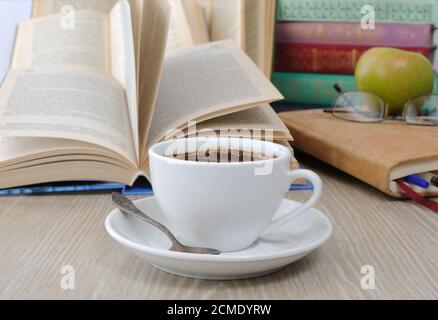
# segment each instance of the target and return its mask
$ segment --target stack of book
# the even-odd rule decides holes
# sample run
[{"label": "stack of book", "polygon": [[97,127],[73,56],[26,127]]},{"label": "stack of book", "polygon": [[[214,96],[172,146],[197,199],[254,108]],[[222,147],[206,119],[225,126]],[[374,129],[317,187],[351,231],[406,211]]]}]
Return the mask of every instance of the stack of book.
[{"label": "stack of book", "polygon": [[[337,82],[347,91],[355,90],[354,72],[356,63],[364,52],[373,47],[393,47],[420,53],[432,60],[433,54],[433,26],[436,22],[437,0],[420,0],[414,1],[392,0],[278,0],[276,45],[273,82],[285,97],[285,101],[290,105],[326,106],[331,104],[336,94],[332,87]],[[373,29],[372,17],[372,12],[375,18]],[[369,5],[374,9],[371,13]]]}]

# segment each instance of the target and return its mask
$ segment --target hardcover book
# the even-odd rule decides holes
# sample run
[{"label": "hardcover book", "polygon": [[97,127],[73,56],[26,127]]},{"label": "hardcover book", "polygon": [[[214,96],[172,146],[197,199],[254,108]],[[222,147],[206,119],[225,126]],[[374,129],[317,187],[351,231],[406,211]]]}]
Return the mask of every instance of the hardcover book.
[{"label": "hardcover book", "polygon": [[334,84],[338,83],[346,91],[355,91],[356,89],[355,79],[353,75],[329,74],[295,73],[274,72],[272,78],[272,82],[284,96],[284,102],[295,105],[322,106],[330,106],[337,94],[333,87]]},{"label": "hardcover book", "polygon": [[210,121],[208,127],[215,132],[222,127],[231,128],[228,135],[232,136],[244,129],[248,132],[270,128],[273,139],[286,145],[292,138],[287,129],[268,104],[283,97],[251,60],[230,41],[216,42],[179,50],[166,55],[170,14],[169,3],[161,0],[148,0],[138,7],[139,2],[118,0],[108,13],[107,1],[94,2],[93,10],[81,10],[76,6],[74,29],[61,24],[63,16],[58,13],[59,5],[70,1],[35,1],[35,12],[45,14],[20,24],[17,36],[13,64],[0,91],[0,189],[63,181],[106,181],[131,186],[141,177],[148,177],[148,147],[167,138],[187,136],[189,121],[203,122]]},{"label": "hardcover book", "polygon": [[[322,106],[330,106],[335,98],[338,94],[333,88],[334,84],[338,84],[342,87],[344,91],[355,91],[356,89],[355,77],[352,75],[330,74],[296,73],[278,72],[274,72],[272,78],[273,83],[285,97],[282,103],[282,110],[286,105],[302,107],[303,106],[309,107]],[[433,92],[438,94],[438,76],[436,73]]]},{"label": "hardcover book", "polygon": [[363,29],[360,24],[349,22],[285,22],[277,24],[276,41],[282,43],[305,44],[344,45],[379,46],[404,48],[402,47],[430,48],[433,46],[432,35],[432,26],[424,24],[386,23],[377,23],[374,29]]},{"label": "hardcover book", "polygon": [[116,191],[125,195],[154,195],[150,183],[138,183],[134,186],[128,186],[118,183],[95,182],[89,181],[81,181],[79,182],[71,181],[69,182],[61,182],[49,183],[4,189],[0,189],[0,196],[34,195],[45,194],[83,193]]},{"label": "hardcover book", "polygon": [[[34,195],[45,194],[84,193],[116,191],[125,195],[134,195],[149,196],[153,195],[153,190],[151,184],[146,181],[137,181],[133,186],[129,186],[118,183],[97,182],[89,181],[68,181],[66,182],[61,182],[49,183],[4,189],[0,189],[0,196]],[[297,181],[296,183],[291,185],[289,190],[312,190],[313,188],[312,184],[306,181]]]},{"label": "hardcover book", "polygon": [[[390,120],[375,124],[351,122],[337,119],[321,110],[306,110],[281,113],[281,118],[294,133],[294,147],[307,153],[371,185],[389,195],[395,197],[405,197],[404,193],[394,181],[413,174],[417,174],[429,180],[432,175],[438,174],[438,130],[432,126],[418,126],[408,125],[401,121]],[[438,196],[438,187],[432,186],[426,189],[411,185],[413,189],[424,196]],[[421,143],[418,142],[421,136]]]},{"label": "hardcover book", "polygon": [[[372,47],[367,46],[351,45],[332,45],[310,44],[277,43],[275,57],[275,64],[274,71],[283,72],[325,73],[342,74],[354,74],[356,65],[361,56]],[[404,50],[419,53],[430,59],[432,54],[432,48],[403,48]]]},{"label": "hardcover book", "polygon": [[398,0],[278,0],[277,21],[347,21],[360,23],[364,15],[361,10],[363,6],[368,5],[374,8],[376,22],[427,24],[433,25],[436,23],[437,7],[437,0],[418,0],[414,1]]}]

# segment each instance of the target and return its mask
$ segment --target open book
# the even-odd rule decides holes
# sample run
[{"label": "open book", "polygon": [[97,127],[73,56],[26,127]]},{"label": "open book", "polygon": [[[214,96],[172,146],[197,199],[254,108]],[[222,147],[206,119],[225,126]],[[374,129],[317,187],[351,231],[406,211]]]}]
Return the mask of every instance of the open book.
[{"label": "open book", "polygon": [[[168,0],[171,7],[171,13],[166,52],[168,54],[177,50],[190,48],[196,45],[212,41],[231,40],[251,58],[267,77],[271,77],[273,60],[276,1],[272,0]],[[34,17],[38,17],[61,12],[68,4],[73,4],[75,9],[88,10],[96,10],[109,13],[117,0],[34,0],[39,3],[34,6]],[[135,9],[145,0],[130,0],[133,16],[140,14]]]},{"label": "open book", "polygon": [[[292,139],[286,128],[268,104],[283,97],[250,59],[230,41],[214,42],[166,54],[171,11],[168,3],[162,0],[100,1],[36,0],[34,7],[34,18],[21,24],[17,35],[13,64],[0,90],[0,189],[54,181],[109,181],[132,185],[139,176],[148,176],[148,163],[147,150],[153,144],[167,138],[187,135],[196,123],[196,130],[215,131],[228,128],[230,136],[250,135],[258,128],[283,144]],[[73,2],[75,11],[69,10]]]}]

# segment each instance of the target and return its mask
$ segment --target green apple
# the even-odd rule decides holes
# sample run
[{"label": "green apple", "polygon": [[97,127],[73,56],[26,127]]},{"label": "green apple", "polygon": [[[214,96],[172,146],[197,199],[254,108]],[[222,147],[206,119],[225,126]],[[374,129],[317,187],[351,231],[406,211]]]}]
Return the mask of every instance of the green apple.
[{"label": "green apple", "polygon": [[433,67],[427,58],[421,54],[393,48],[372,48],[364,53],[357,63],[355,71],[356,84],[359,91],[364,91],[373,93],[381,97],[388,104],[388,113],[391,115],[400,115],[406,103],[411,99],[418,96],[430,94],[433,90],[434,78]]}]

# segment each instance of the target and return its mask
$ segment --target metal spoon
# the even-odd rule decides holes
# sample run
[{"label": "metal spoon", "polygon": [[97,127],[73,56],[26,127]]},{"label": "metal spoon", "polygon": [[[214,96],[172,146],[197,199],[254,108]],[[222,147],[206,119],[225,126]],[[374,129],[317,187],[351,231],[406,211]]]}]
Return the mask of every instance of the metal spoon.
[{"label": "metal spoon", "polygon": [[171,241],[172,244],[169,250],[173,251],[189,253],[202,254],[206,254],[217,255],[221,253],[219,250],[207,248],[195,247],[186,246],[180,243],[175,237],[165,226],[151,218],[137,208],[131,200],[117,192],[114,192],[111,197],[114,205],[119,208],[122,212],[136,216],[139,219],[145,222],[149,223],[153,225],[159,229],[165,234],[166,234]]}]

